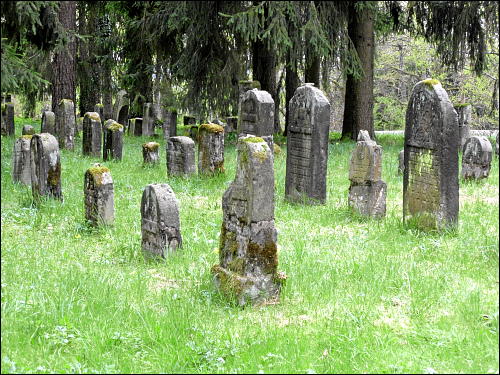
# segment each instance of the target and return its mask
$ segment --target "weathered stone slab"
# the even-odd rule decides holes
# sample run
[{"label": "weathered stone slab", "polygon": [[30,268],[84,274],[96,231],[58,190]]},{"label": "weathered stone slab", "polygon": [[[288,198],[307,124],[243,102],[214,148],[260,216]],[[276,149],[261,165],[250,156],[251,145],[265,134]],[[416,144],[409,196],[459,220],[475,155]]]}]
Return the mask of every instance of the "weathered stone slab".
[{"label": "weathered stone slab", "polygon": [[83,123],[82,146],[82,154],[97,157],[99,157],[101,153],[102,133],[102,129],[101,118],[97,112],[86,112],[84,116]]},{"label": "weathered stone slab", "polygon": [[268,92],[255,88],[246,92],[241,99],[239,107],[238,126],[237,130],[238,136],[253,135],[263,138],[268,144],[272,152],[273,149],[274,114],[275,107],[274,101]]},{"label": "weathered stone slab", "polygon": [[143,137],[144,136],[152,136],[154,131],[153,126],[154,120],[153,107],[153,103],[144,103],[143,108],[142,132]]},{"label": "weathered stone slab", "polygon": [[61,187],[61,169],[59,145],[57,139],[52,135],[48,133],[41,133],[32,136],[30,145],[31,161],[31,183],[33,196],[36,202],[42,196],[47,196],[62,200],[63,198]]},{"label": "weathered stone slab", "polygon": [[70,150],[74,150],[74,140],[76,128],[76,121],[74,104],[72,100],[68,99],[62,99],[59,103],[56,108],[55,119],[55,134],[58,140],[60,147]]},{"label": "weathered stone slab", "polygon": [[398,175],[402,175],[404,172],[404,150],[405,149],[401,150],[398,156],[398,162],[399,160],[398,167]]},{"label": "weathered stone slab", "polygon": [[466,141],[470,136],[470,128],[469,124],[471,123],[472,109],[472,105],[467,103],[457,104],[454,107],[457,113],[458,117],[459,134],[460,140],[460,150],[463,150]]},{"label": "weathered stone slab", "polygon": [[128,124],[128,117],[130,101],[127,92],[124,90],[120,90],[117,95],[113,108],[113,119],[117,122],[121,124]]},{"label": "weathered stone slab", "polygon": [[196,173],[195,160],[195,143],[191,138],[184,136],[178,136],[174,137],[170,137],[168,142],[167,151],[167,168],[169,176],[187,176]]},{"label": "weathered stone slab", "polygon": [[128,125],[130,126],[129,130],[129,134],[136,136],[142,136],[143,126],[143,119],[141,118],[134,118],[130,120],[132,122],[133,120],[133,124],[131,123]]},{"label": "weathered stone slab", "polygon": [[97,163],[95,165],[87,170],[85,174],[84,183],[85,218],[94,226],[103,225],[110,225],[114,223],[114,193],[112,176],[109,169]]},{"label": "weathered stone slab", "polygon": [[124,129],[123,125],[118,123],[111,119],[110,119],[105,122],[104,129],[103,152],[103,158],[105,161],[110,159],[122,160],[123,144],[123,139]]},{"label": "weathered stone slab", "polygon": [[373,182],[381,180],[382,162],[382,148],[373,141],[366,142],[358,140],[357,144],[351,156],[349,175],[349,180],[353,182],[362,184],[369,181]]},{"label": "weathered stone slab", "polygon": [[54,112],[50,111],[45,111],[42,113],[41,128],[41,133],[49,133],[53,135],[55,134],[55,116]]},{"label": "weathered stone slab", "polygon": [[27,185],[31,185],[31,157],[30,146],[32,135],[24,135],[18,138],[14,144],[13,157],[12,167],[13,181]]},{"label": "weathered stone slab", "polygon": [[464,146],[462,160],[462,170],[461,174],[463,179],[480,179],[487,178],[489,175],[493,153],[490,141],[485,136],[473,136],[468,138]]},{"label": "weathered stone slab", "polygon": [[319,89],[308,84],[298,88],[290,101],[289,106],[290,119],[287,138],[287,151],[285,196],[289,201],[313,204],[324,204],[326,200],[326,182],[328,151],[328,137],[330,117],[330,104],[327,98]]},{"label": "weathered stone slab", "polygon": [[159,161],[159,143],[155,142],[147,142],[142,145],[143,159],[143,163],[146,164],[151,164],[158,163]]},{"label": "weathered stone slab", "polygon": [[215,275],[215,282],[220,291],[230,296],[234,296],[240,305],[244,305],[248,303],[257,304],[275,300],[279,297],[280,285],[284,278],[283,274],[277,271],[278,260],[277,247],[277,233],[274,223],[274,180],[273,157],[268,145],[262,138],[250,136],[239,137],[237,148],[238,157],[236,177],[224,194],[222,199],[223,221],[221,230],[219,256],[220,264],[213,266],[212,271]]},{"label": "weathered stone slab", "polygon": [[222,126],[215,124],[202,124],[199,128],[198,138],[199,142],[198,147],[198,174],[212,174],[224,172],[224,129]]},{"label": "weathered stone slab", "polygon": [[165,257],[182,246],[182,239],[180,230],[179,209],[179,203],[174,193],[168,184],[150,184],[144,189],[141,202],[141,217],[142,249],[145,257]]},{"label": "weathered stone slab", "polygon": [[10,102],[2,103],[1,114],[1,135],[5,135],[9,136],[15,134],[14,115],[14,104]]},{"label": "weathered stone slab", "polygon": [[386,193],[387,187],[384,181],[380,180],[380,181],[371,182],[366,184],[351,184],[349,190],[348,204],[354,211],[363,216],[378,218],[384,217],[386,213]]},{"label": "weathered stone slab", "polygon": [[416,84],[410,98],[406,114],[404,168],[403,199],[403,214],[404,220],[411,218],[417,227],[424,229],[441,228],[448,226],[454,226],[458,222],[459,202],[458,167],[458,151],[460,142],[459,137],[457,115],[445,91],[437,80],[427,79]]},{"label": "weathered stone slab", "polygon": [[226,125],[225,132],[226,134],[235,132],[237,131],[238,117],[239,116],[232,116],[226,118]]},{"label": "weathered stone slab", "polygon": [[163,130],[164,140],[167,142],[170,137],[174,137],[177,136],[177,110],[174,108],[167,108],[162,111],[164,111],[163,118],[164,119],[163,124]]}]

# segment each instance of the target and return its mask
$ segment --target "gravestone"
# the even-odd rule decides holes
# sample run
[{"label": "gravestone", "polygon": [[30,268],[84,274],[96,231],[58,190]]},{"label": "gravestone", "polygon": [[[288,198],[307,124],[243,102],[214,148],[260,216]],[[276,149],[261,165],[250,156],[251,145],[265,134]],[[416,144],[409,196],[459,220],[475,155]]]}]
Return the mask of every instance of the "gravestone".
[{"label": "gravestone", "polygon": [[143,134],[143,119],[141,118],[134,118],[133,128],[133,133],[131,129],[131,133],[135,136],[142,136]]},{"label": "gravestone", "polygon": [[117,95],[113,108],[113,119],[117,122],[121,124],[127,124],[128,120],[129,105],[130,103],[128,95],[125,90],[120,90]]},{"label": "gravestone", "polygon": [[255,304],[276,300],[279,296],[280,287],[283,274],[277,271],[278,260],[277,245],[277,233],[274,222],[274,180],[273,157],[268,145],[262,138],[251,136],[239,137],[237,148],[238,154],[236,175],[234,180],[224,194],[222,200],[223,220],[220,237],[219,258],[219,264],[212,267],[212,271],[215,275],[215,284],[220,291],[230,296],[235,296],[240,306],[248,303]]},{"label": "gravestone", "polygon": [[158,163],[159,161],[159,143],[155,142],[147,142],[142,145],[143,159],[143,163],[145,164],[149,164]]},{"label": "gravestone", "polygon": [[198,174],[212,174],[224,172],[224,128],[219,125],[210,123],[212,124],[203,124],[199,127],[198,140]]},{"label": "gravestone", "polygon": [[24,125],[22,129],[22,135],[33,135],[35,134],[35,130],[33,126],[29,125]]},{"label": "gravestone", "polygon": [[86,112],[84,116],[83,123],[82,148],[82,154],[97,157],[99,157],[101,153],[102,131],[101,118],[97,112]]},{"label": "gravestone", "polygon": [[240,105],[244,96],[246,92],[253,89],[257,89],[260,90],[261,88],[260,82],[256,80],[252,81],[253,80],[240,80],[238,83],[239,97],[238,106]]},{"label": "gravestone", "polygon": [[55,116],[54,112],[50,111],[43,111],[42,115],[41,126],[41,133],[49,133],[53,135],[55,134]]},{"label": "gravestone", "polygon": [[155,257],[165,257],[182,246],[182,239],[180,230],[179,209],[179,203],[174,193],[168,184],[151,184],[146,186],[143,192],[141,203],[141,217],[142,249],[146,258]]},{"label": "gravestone", "polygon": [[472,109],[472,105],[467,103],[462,103],[460,104],[456,104],[454,107],[457,113],[458,117],[459,134],[460,140],[460,150],[464,151],[463,150],[466,141],[470,136],[470,129],[469,125],[471,121]]},{"label": "gravestone", "polygon": [[322,91],[308,83],[298,88],[289,103],[289,122],[287,140],[287,150],[285,196],[289,201],[313,204],[324,204],[326,200],[326,181],[328,150],[328,138],[330,118],[330,103]]},{"label": "gravestone", "polygon": [[355,212],[362,216],[381,218],[385,216],[386,212],[386,193],[387,187],[385,182],[381,180],[382,160],[382,148],[376,142],[371,140],[367,131],[361,130],[358,136],[358,141],[354,150],[351,156],[349,174],[350,184],[348,202],[350,208]]},{"label": "gravestone", "polygon": [[154,123],[153,104],[151,103],[144,103],[143,108],[142,132],[143,137],[144,136],[152,136],[154,131],[153,127]]},{"label": "gravestone", "polygon": [[74,150],[74,141],[76,126],[75,110],[73,101],[69,99],[62,99],[57,106],[55,116],[55,131],[60,147],[70,150]]},{"label": "gravestone", "polygon": [[163,117],[164,119],[163,124],[163,128],[164,140],[167,142],[170,137],[173,137],[177,136],[177,110],[174,108],[165,108],[164,111]]},{"label": "gravestone", "polygon": [[463,179],[473,179],[477,180],[489,177],[493,152],[490,141],[485,136],[473,136],[468,138],[463,148],[462,165],[462,169],[461,174]]},{"label": "gravestone", "polygon": [[401,150],[398,156],[398,162],[399,160],[398,167],[398,175],[402,175],[404,172],[404,150],[405,149]]},{"label": "gravestone", "polygon": [[184,126],[195,125],[196,123],[196,118],[194,116],[184,115],[183,118],[183,124]]},{"label": "gravestone", "polygon": [[61,188],[61,167],[59,145],[57,139],[52,135],[48,133],[41,133],[32,136],[30,145],[31,177],[31,182],[33,197],[37,202],[41,196],[47,196],[62,200],[63,198]]},{"label": "gravestone", "polygon": [[239,108],[238,125],[237,131],[238,136],[253,135],[263,138],[268,144],[271,151],[273,150],[274,113],[275,108],[273,99],[270,94],[266,91],[259,90],[255,88],[247,91],[242,97]]},{"label": "gravestone", "polygon": [[105,161],[110,159],[122,160],[123,142],[123,138],[124,130],[123,125],[118,123],[111,119],[110,119],[105,122],[104,128],[103,141],[103,158]]},{"label": "gravestone", "polygon": [[26,134],[28,135],[23,135],[15,141],[14,146],[12,167],[13,181],[27,185],[31,185],[31,157],[30,146],[32,135]]},{"label": "gravestone", "polygon": [[101,118],[101,124],[103,120],[104,122],[104,105],[100,103],[99,103],[94,106],[94,112],[97,112],[99,115],[100,120]]},{"label": "gravestone", "polygon": [[2,106],[1,111],[1,135],[5,135],[9,136],[15,134],[14,115],[14,104],[11,102],[5,102],[0,105]]},{"label": "gravestone", "polygon": [[84,192],[85,218],[94,226],[103,225],[111,225],[114,221],[114,194],[112,177],[109,169],[97,163],[86,171],[84,179]]},{"label": "gravestone", "polygon": [[238,116],[231,116],[226,118],[226,124],[225,133],[227,134],[238,131],[237,130]]},{"label": "gravestone", "polygon": [[169,176],[185,176],[193,174],[196,172],[195,163],[195,143],[191,138],[184,136],[177,136],[175,137],[170,137],[168,141],[167,152],[167,168]]},{"label": "gravestone", "polygon": [[445,90],[437,80],[427,79],[416,84],[411,95],[406,113],[403,194],[403,216],[404,220],[411,218],[417,227],[424,229],[441,228],[454,225],[458,222],[459,202],[458,163],[458,151],[460,143],[457,114],[452,105]]}]

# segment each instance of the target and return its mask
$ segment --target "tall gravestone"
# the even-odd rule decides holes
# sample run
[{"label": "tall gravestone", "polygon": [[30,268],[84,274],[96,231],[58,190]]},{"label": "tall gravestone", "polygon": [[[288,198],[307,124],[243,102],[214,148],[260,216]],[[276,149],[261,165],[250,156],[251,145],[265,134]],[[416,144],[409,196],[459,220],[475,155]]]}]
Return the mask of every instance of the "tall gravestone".
[{"label": "tall gravestone", "polygon": [[404,220],[410,218],[419,227],[425,229],[442,228],[455,225],[458,221],[459,203],[458,162],[458,151],[460,143],[457,114],[450,101],[446,92],[438,81],[433,79],[427,79],[416,84],[410,98],[406,114],[404,154],[403,213]]},{"label": "tall gravestone", "polygon": [[47,196],[62,200],[63,198],[61,188],[61,167],[59,146],[56,138],[52,135],[48,133],[41,133],[32,136],[30,145],[31,177],[31,183],[33,196],[36,202],[42,196]]},{"label": "tall gravestone", "polygon": [[121,160],[123,151],[123,139],[124,129],[122,124],[120,124],[113,120],[110,119],[105,122],[104,128],[103,141],[103,159],[105,160],[112,159]]},{"label": "tall gravestone", "polygon": [[277,233],[274,222],[274,179],[273,156],[266,142],[261,137],[245,136],[239,138],[237,146],[238,154],[236,177],[224,194],[222,199],[223,219],[220,237],[219,264],[213,267],[212,271],[215,275],[215,283],[219,290],[228,295],[235,296],[240,305],[260,303],[278,298],[279,294],[282,274],[278,272]]},{"label": "tall gravestone", "polygon": [[155,142],[147,142],[142,145],[143,159],[143,163],[146,164],[154,164],[159,162],[159,143]]},{"label": "tall gravestone", "polygon": [[55,116],[54,112],[50,111],[43,111],[42,115],[41,126],[41,133],[49,133],[53,135],[55,134]]},{"label": "tall gravestone", "polygon": [[165,257],[183,245],[180,229],[179,210],[179,203],[174,193],[168,184],[150,184],[144,189],[141,202],[141,217],[142,249],[145,257]]},{"label": "tall gravestone", "polygon": [[76,126],[76,121],[74,104],[72,100],[68,99],[62,99],[57,106],[55,116],[55,131],[60,147],[70,150],[74,150],[74,141]]},{"label": "tall gravestone", "polygon": [[127,92],[124,90],[120,90],[117,95],[113,108],[113,119],[121,124],[128,124],[129,103],[129,98]]},{"label": "tall gravestone", "polygon": [[239,108],[238,125],[238,129],[237,130],[238,136],[253,135],[263,138],[267,142],[271,152],[274,149],[273,144],[274,118],[274,109],[275,111],[274,101],[268,92],[256,88],[247,91],[242,97]]},{"label": "tall gravestone", "polygon": [[129,130],[129,134],[131,135],[138,136],[142,136],[143,134],[143,119],[141,118],[134,118],[129,121],[133,121],[133,125],[131,122],[129,125],[130,126]]},{"label": "tall gravestone", "polygon": [[144,136],[152,136],[153,134],[153,104],[151,103],[144,103],[143,107],[142,134]]},{"label": "tall gravestone", "polygon": [[102,224],[107,225],[113,224],[114,220],[114,193],[112,176],[108,168],[97,163],[86,171],[84,179],[84,193],[85,217],[92,225],[97,226]]},{"label": "tall gravestone", "polygon": [[23,135],[19,138],[18,138],[14,144],[12,169],[13,177],[13,181],[27,185],[31,185],[31,157],[30,146],[32,135]]},{"label": "tall gravestone", "polygon": [[170,137],[174,137],[177,136],[177,110],[174,108],[166,108],[162,110],[164,111],[163,118],[164,118],[163,125],[163,130],[164,140],[167,141]]},{"label": "tall gravestone", "polygon": [[1,104],[2,108],[1,109],[1,134],[9,136],[15,134],[14,115],[14,104],[9,101]]},{"label": "tall gravestone", "polygon": [[211,174],[224,172],[224,129],[222,126],[215,124],[202,124],[199,128],[198,138],[199,142],[198,147],[198,174]]},{"label": "tall gravestone", "polygon": [[101,119],[97,112],[86,112],[84,116],[83,123],[82,148],[82,154],[92,156],[99,157],[101,153],[102,134],[102,130]]},{"label": "tall gravestone", "polygon": [[387,187],[385,182],[381,180],[382,164],[382,148],[375,141],[371,140],[367,131],[360,130],[356,147],[351,156],[349,174],[350,185],[349,192],[348,203],[352,210],[362,216],[378,218],[384,217],[386,213],[386,193]]},{"label": "tall gravestone", "polygon": [[191,138],[184,136],[178,136],[174,137],[170,137],[168,141],[167,152],[167,168],[169,176],[187,176],[196,173],[195,162],[195,143]]},{"label": "tall gravestone", "polygon": [[493,153],[492,147],[490,142],[485,136],[473,136],[468,138],[463,148],[462,165],[462,170],[461,174],[464,179],[475,179],[475,180],[487,178],[489,175]]},{"label": "tall gravestone", "polygon": [[326,200],[326,180],[328,153],[328,139],[330,116],[330,103],[322,91],[309,84],[297,88],[289,104],[289,122],[287,140],[287,150],[285,196],[289,200],[293,202],[315,203],[324,204]]},{"label": "tall gravestone", "polygon": [[472,105],[468,103],[462,103],[460,104],[456,104],[454,107],[457,113],[458,117],[459,134],[460,140],[460,150],[463,150],[466,141],[470,136],[470,129],[469,125],[471,121],[472,109]]},{"label": "tall gravestone", "polygon": [[226,127],[225,132],[226,134],[236,132],[237,130],[238,116],[231,116],[226,118]]}]

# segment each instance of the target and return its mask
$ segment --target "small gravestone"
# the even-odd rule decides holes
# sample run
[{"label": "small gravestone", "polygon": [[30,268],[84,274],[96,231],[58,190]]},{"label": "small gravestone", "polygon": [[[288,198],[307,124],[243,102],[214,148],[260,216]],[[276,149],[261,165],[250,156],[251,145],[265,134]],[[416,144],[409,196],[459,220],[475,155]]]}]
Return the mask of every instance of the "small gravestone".
[{"label": "small gravestone", "polygon": [[460,140],[460,150],[463,150],[466,141],[470,136],[470,129],[469,125],[471,121],[472,109],[472,105],[467,103],[462,103],[460,104],[456,104],[454,107],[457,113],[458,117],[459,134]]},{"label": "small gravestone", "polygon": [[404,150],[405,149],[401,150],[398,156],[398,174],[401,175],[404,173]]},{"label": "small gravestone", "polygon": [[123,125],[118,123],[111,119],[106,121],[104,126],[103,157],[104,160],[112,159],[121,160],[122,158],[123,142],[123,138],[124,130]]},{"label": "small gravestone", "polygon": [[196,123],[196,118],[194,116],[184,115],[183,118],[183,124],[184,126],[195,125]]},{"label": "small gravestone", "polygon": [[180,230],[179,209],[179,203],[174,193],[168,184],[150,184],[144,189],[141,202],[141,217],[142,249],[145,257],[165,257],[182,246],[182,239]]},{"label": "small gravestone", "polygon": [[55,132],[57,136],[60,147],[70,150],[74,150],[74,140],[76,128],[76,121],[74,104],[72,100],[68,99],[62,99],[59,103],[56,108],[55,125]]},{"label": "small gravestone", "polygon": [[128,120],[129,105],[130,103],[127,92],[124,90],[120,90],[117,95],[113,108],[113,119],[121,124],[127,124]]},{"label": "small gravestone", "polygon": [[480,179],[487,178],[489,175],[493,153],[490,141],[485,136],[473,136],[468,138],[463,148],[462,165],[462,170],[461,174],[463,179]]},{"label": "small gravestone", "polygon": [[237,146],[238,155],[236,175],[234,180],[224,194],[222,199],[223,221],[220,237],[219,258],[219,264],[212,267],[217,288],[226,295],[235,296],[239,304],[244,305],[248,303],[257,304],[275,301],[279,296],[280,287],[283,274],[277,270],[278,261],[277,242],[277,234],[274,221],[274,180],[273,155],[266,142],[260,137],[247,136],[239,138]]},{"label": "small gravestone", "polygon": [[268,144],[272,152],[273,148],[274,114],[275,107],[274,102],[271,96],[267,91],[259,90],[257,88],[246,91],[241,100],[239,108],[238,125],[237,131],[238,136],[253,135],[263,138]]},{"label": "small gravestone", "polygon": [[224,128],[219,125],[210,123],[212,124],[202,124],[199,129],[198,138],[198,174],[211,174],[224,172]]},{"label": "small gravestone", "polygon": [[111,225],[114,221],[114,197],[113,182],[110,171],[109,169],[97,163],[86,171],[84,179],[84,193],[85,217],[91,224],[95,226],[103,224],[106,225]]},{"label": "small gravestone", "polygon": [[32,135],[23,135],[19,138],[18,138],[14,144],[12,169],[13,177],[13,181],[27,185],[31,185],[31,157],[30,146]]},{"label": "small gravestone", "polygon": [[153,103],[144,103],[143,107],[142,134],[144,136],[152,136],[153,134],[154,128],[153,130],[154,120],[153,107]]},{"label": "small gravestone", "polygon": [[191,138],[184,136],[177,136],[175,137],[170,137],[168,141],[167,152],[167,168],[169,176],[185,176],[193,174],[196,172],[195,163],[195,143]]},{"label": "small gravestone", "polygon": [[290,117],[287,140],[287,152],[285,194],[286,198],[292,202],[315,203],[324,204],[326,200],[326,181],[328,150],[328,138],[330,118],[330,103],[322,91],[309,84],[297,88],[289,104]]},{"label": "small gravestone", "polygon": [[141,118],[134,118],[133,124],[133,126],[130,132],[132,134],[135,136],[142,136],[143,134],[143,119]]},{"label": "small gravestone", "polygon": [[54,112],[50,111],[44,111],[42,115],[41,126],[41,133],[49,133],[53,135],[55,134],[55,116]]},{"label": "small gravestone", "polygon": [[56,137],[48,133],[41,133],[32,136],[30,145],[31,175],[31,183],[33,196],[36,202],[42,196],[47,196],[62,200],[63,198],[61,188],[61,167],[59,146]]},{"label": "small gravestone", "polygon": [[33,126],[29,125],[24,125],[22,129],[22,135],[33,135],[35,134],[35,130]]},{"label": "small gravestone", "polygon": [[378,218],[384,217],[386,213],[386,193],[387,187],[384,181],[381,180],[382,158],[382,148],[376,142],[371,140],[367,131],[361,130],[358,136],[358,141],[351,157],[349,175],[350,184],[349,191],[348,203],[353,211],[363,216]]},{"label": "small gravestone", "polygon": [[164,140],[167,141],[171,137],[177,136],[177,110],[174,108],[166,108],[168,109],[164,109],[163,119],[164,118],[163,124],[163,128]]},{"label": "small gravestone", "polygon": [[142,145],[143,159],[143,163],[146,164],[151,164],[158,163],[159,161],[159,143],[155,142],[147,142]]},{"label": "small gravestone", "polygon": [[225,132],[226,134],[236,132],[237,130],[238,116],[232,116],[226,118],[226,124]]},{"label": "small gravestone", "polygon": [[403,216],[404,220],[411,218],[417,227],[424,229],[439,229],[449,226],[453,226],[458,222],[459,202],[458,163],[458,150],[460,144],[457,115],[445,91],[437,80],[427,79],[416,84],[410,98],[406,114],[403,192]]},{"label": "small gravestone", "polygon": [[1,134],[9,136],[15,134],[14,115],[14,104],[10,102],[6,102],[1,104],[2,108],[1,109]]},{"label": "small gravestone", "polygon": [[97,157],[99,157],[101,153],[102,133],[102,128],[100,116],[97,112],[86,112],[84,116],[83,123],[82,148],[82,154]]},{"label": "small gravestone", "polygon": [[104,105],[100,103],[99,103],[94,106],[94,112],[96,112],[98,113],[101,120],[101,123],[104,119]]}]

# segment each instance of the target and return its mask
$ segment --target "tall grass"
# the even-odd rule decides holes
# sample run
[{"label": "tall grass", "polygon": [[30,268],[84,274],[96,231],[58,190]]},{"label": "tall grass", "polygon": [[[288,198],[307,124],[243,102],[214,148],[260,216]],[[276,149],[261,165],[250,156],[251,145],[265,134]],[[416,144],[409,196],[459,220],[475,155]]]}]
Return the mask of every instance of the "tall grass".
[{"label": "tall grass", "polygon": [[[401,136],[380,136],[378,141],[383,147],[383,178],[387,184],[387,218],[377,221],[353,217],[347,208],[349,158],[355,143],[338,141],[334,136],[329,147],[327,204],[323,206],[304,206],[284,201],[285,151],[275,157],[276,205],[280,269],[289,275],[278,305],[241,308],[230,304],[214,290],[210,268],[218,262],[217,250],[222,217],[221,196],[235,175],[236,152],[233,141],[225,147],[225,174],[213,177],[170,178],[166,172],[164,142],[160,138],[162,163],[154,167],[143,167],[141,145],[147,138],[126,137],[122,162],[105,162],[81,155],[81,139],[77,139],[75,152],[61,150],[63,203],[49,200],[34,209],[30,189],[11,183],[13,137],[2,137],[1,289],[2,311],[2,373],[56,372],[157,373],[255,372],[294,373],[358,373],[362,372],[411,373],[455,372],[498,372],[498,272],[499,208],[498,157],[494,158],[489,179],[477,182],[460,182],[460,211],[458,231],[439,234],[422,232],[402,225],[402,177],[397,175],[398,155],[404,142]],[[141,254],[140,201],[146,184],[168,182],[179,200],[183,248],[163,262],[147,263]],[[83,184],[85,170],[97,161],[110,168],[114,180],[116,221],[113,227],[92,229],[84,221]],[[16,119],[17,136],[27,119]]]}]

